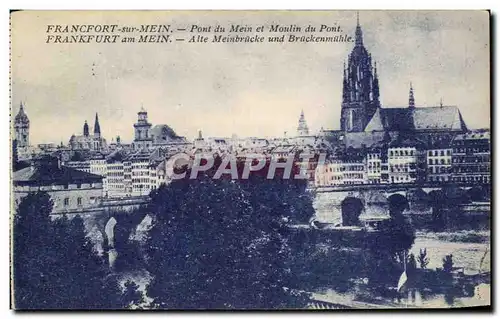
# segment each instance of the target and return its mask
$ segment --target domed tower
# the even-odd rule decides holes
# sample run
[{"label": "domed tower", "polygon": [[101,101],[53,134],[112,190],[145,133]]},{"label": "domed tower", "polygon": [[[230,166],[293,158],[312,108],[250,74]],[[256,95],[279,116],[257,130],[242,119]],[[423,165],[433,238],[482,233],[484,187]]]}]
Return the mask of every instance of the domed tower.
[{"label": "domed tower", "polygon": [[21,148],[29,146],[29,131],[30,123],[28,117],[25,112],[23,103],[21,101],[19,112],[15,117],[14,124],[15,133],[15,137],[17,141],[17,147]]},{"label": "domed tower", "polygon": [[364,46],[363,41],[363,35],[359,21],[359,15],[358,13],[355,35],[355,45],[348,57],[348,64],[344,65],[343,78],[342,110],[341,113],[341,130],[345,132],[359,132],[363,131],[370,120],[380,106],[379,97],[379,85],[376,64],[373,68],[371,55]]},{"label": "domed tower", "polygon": [[152,124],[148,122],[148,117],[147,112],[142,106],[141,109],[138,113],[138,119],[136,123],[134,123],[135,135],[133,145],[134,149],[146,149],[152,146],[153,138],[150,131]]}]

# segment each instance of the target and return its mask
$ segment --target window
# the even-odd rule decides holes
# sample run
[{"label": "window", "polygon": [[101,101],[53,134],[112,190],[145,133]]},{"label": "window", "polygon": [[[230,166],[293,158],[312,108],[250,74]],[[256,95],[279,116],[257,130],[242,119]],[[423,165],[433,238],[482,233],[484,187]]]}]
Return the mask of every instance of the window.
[{"label": "window", "polygon": [[70,202],[69,198],[64,198],[64,206],[69,206],[69,202]]},{"label": "window", "polygon": [[82,199],[83,198],[79,197],[77,199],[77,205],[81,206],[82,204]]}]

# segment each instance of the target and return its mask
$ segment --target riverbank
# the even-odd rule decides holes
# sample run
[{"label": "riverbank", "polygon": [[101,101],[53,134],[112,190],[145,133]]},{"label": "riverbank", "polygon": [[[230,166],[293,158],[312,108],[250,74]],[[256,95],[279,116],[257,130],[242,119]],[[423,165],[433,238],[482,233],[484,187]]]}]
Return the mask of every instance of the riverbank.
[{"label": "riverbank", "polygon": [[419,231],[415,233],[418,238],[433,239],[450,242],[471,243],[490,243],[491,231],[486,231],[462,230],[464,231],[444,232],[427,232]]}]

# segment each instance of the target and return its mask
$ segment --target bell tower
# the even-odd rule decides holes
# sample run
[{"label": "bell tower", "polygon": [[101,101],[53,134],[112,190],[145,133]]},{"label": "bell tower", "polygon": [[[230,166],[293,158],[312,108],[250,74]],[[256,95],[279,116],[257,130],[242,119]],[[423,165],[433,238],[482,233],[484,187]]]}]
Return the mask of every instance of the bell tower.
[{"label": "bell tower", "polygon": [[147,149],[151,147],[153,142],[153,139],[150,131],[152,124],[148,122],[148,115],[146,110],[142,106],[141,109],[138,113],[138,119],[136,123],[134,123],[135,136],[133,144],[133,148],[137,150],[142,149]]},{"label": "bell tower", "polygon": [[357,18],[357,24],[355,32],[355,45],[348,57],[347,66],[344,62],[341,120],[341,130],[345,132],[359,132],[363,131],[370,120],[380,106],[379,97],[379,86],[376,65],[373,68],[371,55],[365,48],[363,42],[363,35],[359,20],[359,12]]},{"label": "bell tower", "polygon": [[29,147],[29,134],[30,122],[25,112],[23,103],[21,101],[19,111],[15,118],[14,122],[15,138],[17,141],[17,147],[20,148]]},{"label": "bell tower", "polygon": [[309,129],[306,122],[303,110],[302,110],[300,115],[299,122],[297,129],[297,135],[300,136],[308,136],[309,134]]}]

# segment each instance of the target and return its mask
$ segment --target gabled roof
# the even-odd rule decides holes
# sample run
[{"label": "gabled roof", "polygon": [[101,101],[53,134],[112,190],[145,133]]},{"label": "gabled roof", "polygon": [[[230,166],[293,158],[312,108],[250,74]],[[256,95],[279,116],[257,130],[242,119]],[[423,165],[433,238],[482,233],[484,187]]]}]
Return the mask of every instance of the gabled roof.
[{"label": "gabled roof", "polygon": [[[344,141],[346,147],[359,148],[363,147],[363,145],[366,147],[371,147],[375,145],[382,146],[381,142],[384,141],[385,135],[386,137],[386,132],[382,131],[372,131],[368,132],[350,132],[345,134]],[[396,131],[391,131],[389,134],[391,140],[395,139],[400,134]]]},{"label": "gabled roof", "polygon": [[459,110],[456,106],[437,106],[435,107],[426,107],[416,108],[414,114],[414,123],[415,129],[419,130],[432,129],[437,129],[459,131],[464,131],[467,129],[464,121]]},{"label": "gabled roof", "polygon": [[437,106],[435,107],[419,107],[411,109],[407,107],[397,108],[378,108],[374,115],[366,127],[365,131],[378,131],[389,130],[389,131],[428,130],[465,131],[467,129],[459,110],[456,106]]},{"label": "gabled roof", "polygon": [[24,168],[13,173],[13,181],[15,185],[59,185],[85,183],[97,183],[102,182],[103,177],[102,176],[89,173],[64,166],[59,167],[54,165],[48,166],[37,166]]}]

